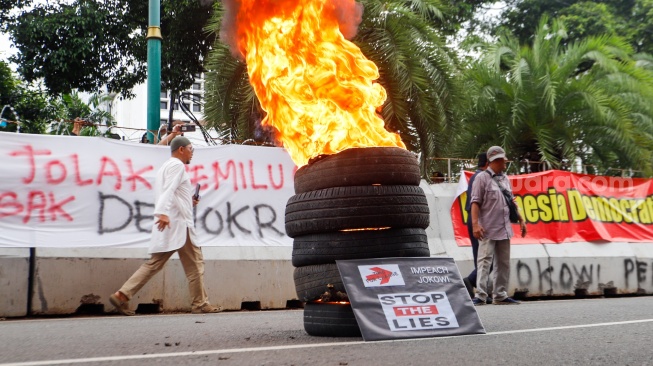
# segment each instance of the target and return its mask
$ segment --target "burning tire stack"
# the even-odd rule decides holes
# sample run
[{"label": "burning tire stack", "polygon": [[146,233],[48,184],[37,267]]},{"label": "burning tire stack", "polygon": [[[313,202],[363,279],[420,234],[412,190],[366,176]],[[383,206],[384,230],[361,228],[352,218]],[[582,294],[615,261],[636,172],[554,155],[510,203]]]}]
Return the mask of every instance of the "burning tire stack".
[{"label": "burning tire stack", "polygon": [[429,226],[429,211],[425,195],[419,186],[420,178],[418,161],[414,154],[402,148],[388,147],[350,148],[337,154],[318,157],[299,169],[295,176],[295,195],[290,198],[286,206],[285,225],[287,235],[294,238],[292,262],[295,267],[294,280],[299,299],[306,302],[304,313],[304,327],[308,334],[316,336],[360,336],[360,332],[347,297],[335,260],[395,257],[430,257],[425,229]]}]

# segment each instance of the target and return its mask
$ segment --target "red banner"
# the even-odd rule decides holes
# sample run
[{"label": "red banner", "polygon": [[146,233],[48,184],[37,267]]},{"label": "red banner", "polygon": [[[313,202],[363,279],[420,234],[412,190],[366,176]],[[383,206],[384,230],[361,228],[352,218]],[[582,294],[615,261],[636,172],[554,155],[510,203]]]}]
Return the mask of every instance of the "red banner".
[{"label": "red banner", "polygon": [[[528,233],[524,239],[517,235],[512,238],[511,243],[553,243],[597,241],[653,242],[653,179],[609,177],[578,174],[561,171],[548,171],[534,174],[509,176],[516,201],[527,223]],[[455,238],[459,246],[470,246],[466,224],[469,215],[463,209],[467,200],[466,189],[468,180],[473,173],[465,172],[465,178],[459,183],[458,192],[463,192],[455,200],[451,210]],[[514,224],[513,229],[515,233],[519,233],[519,224]]]}]

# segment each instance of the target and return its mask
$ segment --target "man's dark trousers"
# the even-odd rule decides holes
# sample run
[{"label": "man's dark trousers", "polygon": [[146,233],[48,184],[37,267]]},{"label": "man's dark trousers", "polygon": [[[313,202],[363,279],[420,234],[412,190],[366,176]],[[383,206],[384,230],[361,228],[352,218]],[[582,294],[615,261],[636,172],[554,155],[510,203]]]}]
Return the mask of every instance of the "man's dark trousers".
[{"label": "man's dark trousers", "polygon": [[471,222],[471,214],[468,219],[467,224],[468,233],[471,243],[473,253],[474,267],[472,271],[467,277],[472,285],[472,286],[476,286],[477,276],[477,260],[479,244],[478,240],[474,237],[473,232],[473,226]]}]

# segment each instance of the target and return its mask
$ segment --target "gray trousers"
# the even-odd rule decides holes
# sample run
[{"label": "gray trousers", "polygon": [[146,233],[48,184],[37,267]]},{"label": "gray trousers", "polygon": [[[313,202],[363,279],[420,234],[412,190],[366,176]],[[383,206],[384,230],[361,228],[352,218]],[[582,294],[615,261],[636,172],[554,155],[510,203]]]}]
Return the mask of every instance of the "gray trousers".
[{"label": "gray trousers", "polygon": [[491,274],[491,278],[493,286],[493,300],[500,301],[508,297],[507,290],[510,274],[510,239],[500,240],[493,240],[487,239],[479,241],[478,257],[477,262],[477,274],[476,297],[485,301],[488,296],[488,276],[490,276],[490,267],[493,262],[493,270]]}]

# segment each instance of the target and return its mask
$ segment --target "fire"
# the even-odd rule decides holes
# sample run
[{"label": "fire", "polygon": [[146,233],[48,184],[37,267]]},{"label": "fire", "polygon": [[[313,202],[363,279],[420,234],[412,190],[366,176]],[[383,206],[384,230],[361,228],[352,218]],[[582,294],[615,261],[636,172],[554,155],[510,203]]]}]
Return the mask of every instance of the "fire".
[{"label": "fire", "polygon": [[[238,48],[247,61],[250,82],[263,108],[268,113],[261,124],[275,127],[284,146],[297,166],[303,166],[313,157],[323,154],[332,154],[354,147],[384,146],[406,148],[399,136],[384,129],[384,120],[375,112],[386,100],[386,90],[374,81],[380,77],[377,66],[365,57],[359,48],[344,37],[341,31],[338,15],[342,15],[342,8],[338,8],[335,0],[241,0],[236,19]],[[355,0],[343,0],[339,3],[355,7]]]}]

